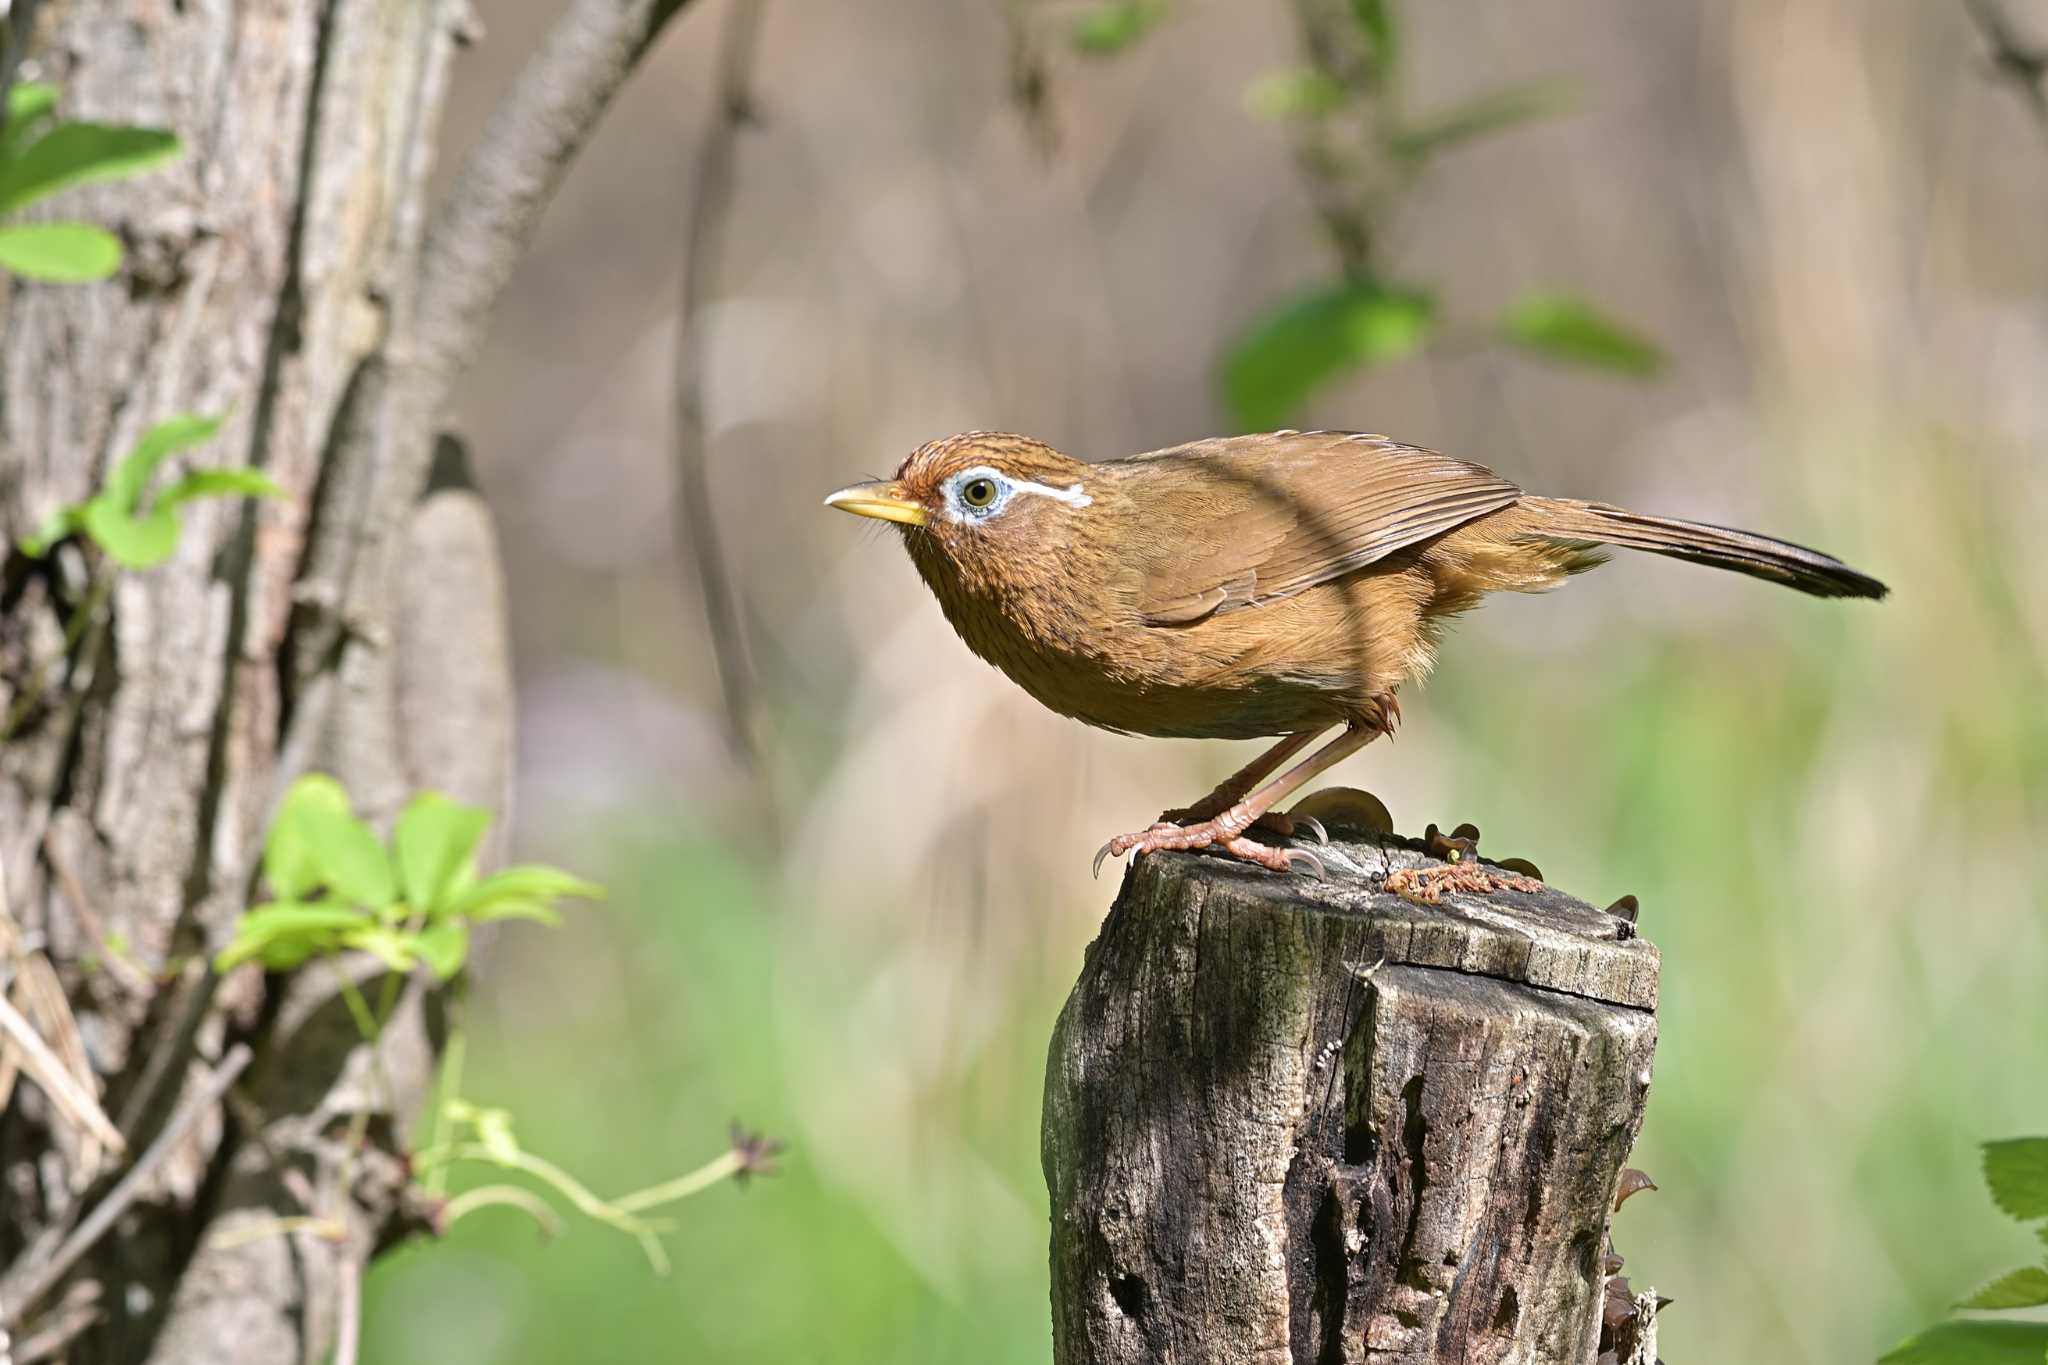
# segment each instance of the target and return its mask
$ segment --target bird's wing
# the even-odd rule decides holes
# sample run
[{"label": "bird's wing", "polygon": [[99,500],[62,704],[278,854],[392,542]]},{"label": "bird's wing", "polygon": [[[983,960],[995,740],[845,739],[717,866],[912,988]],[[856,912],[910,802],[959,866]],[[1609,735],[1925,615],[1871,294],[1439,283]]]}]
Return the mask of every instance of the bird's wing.
[{"label": "bird's wing", "polygon": [[1180,624],[1290,596],[1363,567],[1515,502],[1522,491],[1486,468],[1372,435],[1328,432],[1283,432],[1199,442],[1119,461],[1141,533],[1129,543],[1139,614],[1151,624]]}]

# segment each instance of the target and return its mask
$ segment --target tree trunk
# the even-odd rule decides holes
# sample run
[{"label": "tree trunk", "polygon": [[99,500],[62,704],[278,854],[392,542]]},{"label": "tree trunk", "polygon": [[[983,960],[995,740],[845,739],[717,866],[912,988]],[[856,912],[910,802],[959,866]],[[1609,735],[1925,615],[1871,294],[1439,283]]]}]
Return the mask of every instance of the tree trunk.
[{"label": "tree trunk", "polygon": [[1552,891],[1453,892],[1432,906],[1387,891],[1388,874],[1441,865],[1401,840],[1323,849],[1330,878],[1279,877],[1207,856],[1149,855],[1132,868],[1059,1020],[1049,1058],[1042,1152],[1051,1195],[1055,1359],[1065,1365],[1487,1361],[1593,1365],[1600,1328],[1607,1226],[1624,1160],[1641,1123],[1654,1044],[1657,953],[1625,921]]},{"label": "tree trunk", "polygon": [[77,1362],[297,1362],[322,1360],[350,1330],[363,1261],[422,1221],[400,1153],[437,1055],[431,992],[410,982],[373,1059],[327,970],[267,978],[253,966],[219,979],[207,965],[253,893],[268,818],[289,779],[312,768],[338,775],[366,817],[381,823],[422,787],[506,811],[512,710],[496,539],[450,441],[424,498],[438,417],[504,277],[574,150],[680,0],[575,0],[486,133],[430,232],[426,187],[449,60],[470,12],[464,0],[248,0],[232,4],[118,6],[49,0],[30,49],[70,118],[170,127],[185,140],[185,156],[148,176],[71,192],[60,211],[114,228],[129,245],[123,274],[99,286],[29,286],[0,275],[0,534],[10,546],[59,506],[88,496],[146,427],[178,412],[230,415],[198,463],[262,467],[289,496],[190,503],[174,557],[149,572],[122,571],[77,543],[33,563],[9,548],[0,585],[0,711],[47,680],[0,753],[0,995],[12,1026],[0,1055],[0,1343]]}]

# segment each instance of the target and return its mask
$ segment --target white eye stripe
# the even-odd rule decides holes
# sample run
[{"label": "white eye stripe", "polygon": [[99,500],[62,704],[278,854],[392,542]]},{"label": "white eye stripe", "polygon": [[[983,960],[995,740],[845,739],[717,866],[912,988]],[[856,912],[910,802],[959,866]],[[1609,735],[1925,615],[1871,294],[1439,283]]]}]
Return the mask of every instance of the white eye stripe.
[{"label": "white eye stripe", "polygon": [[[991,466],[977,466],[961,471],[946,482],[945,516],[955,522],[980,521],[996,515],[1013,494],[1027,493],[1061,502],[1076,510],[1092,505],[1092,500],[1080,482],[1061,488],[1033,481],[1016,479]],[[963,491],[981,479],[992,483],[998,492],[995,500],[980,507],[966,504]]]},{"label": "white eye stripe", "polygon": [[1077,482],[1063,489],[1035,482],[1024,481],[1012,483],[1013,491],[1031,493],[1060,501],[1076,509],[1092,505],[1092,498],[1085,493],[1083,484]]}]

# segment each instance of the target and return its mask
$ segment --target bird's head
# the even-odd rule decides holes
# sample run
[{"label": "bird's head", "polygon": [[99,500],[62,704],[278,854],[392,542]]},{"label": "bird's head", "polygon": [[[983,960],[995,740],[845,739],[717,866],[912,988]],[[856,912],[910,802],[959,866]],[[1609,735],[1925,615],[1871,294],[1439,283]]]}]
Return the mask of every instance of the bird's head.
[{"label": "bird's head", "polygon": [[940,557],[969,585],[985,591],[999,590],[1028,564],[1044,562],[1072,545],[1076,517],[1096,501],[1089,484],[1097,471],[1030,438],[1000,433],[971,432],[931,442],[911,453],[891,480],[851,485],[828,496],[826,506],[899,524],[914,559],[930,581]]}]

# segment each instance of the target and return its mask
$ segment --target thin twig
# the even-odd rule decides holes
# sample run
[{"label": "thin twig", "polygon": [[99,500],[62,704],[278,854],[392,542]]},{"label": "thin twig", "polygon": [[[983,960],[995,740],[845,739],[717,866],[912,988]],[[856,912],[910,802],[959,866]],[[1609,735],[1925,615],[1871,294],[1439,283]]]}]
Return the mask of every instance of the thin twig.
[{"label": "thin twig", "polygon": [[694,564],[703,598],[711,647],[721,687],[728,743],[735,757],[750,764],[755,756],[748,720],[752,670],[735,593],[720,546],[717,521],[710,503],[707,441],[704,416],[704,384],[707,362],[702,333],[708,304],[722,273],[725,240],[732,213],[734,152],[738,134],[752,118],[751,74],[761,20],[762,0],[734,0],[721,37],[717,105],[697,152],[688,227],[683,246],[682,296],[675,362],[675,455],[678,474],[676,535]]},{"label": "thin twig", "polygon": [[45,1263],[28,1274],[25,1285],[0,1306],[0,1329],[19,1324],[23,1314],[105,1235],[141,1191],[152,1173],[206,1113],[210,1112],[251,1061],[252,1053],[246,1044],[236,1044],[186,1102],[177,1115],[101,1201],[82,1220]]},{"label": "thin twig", "polygon": [[2048,139],[2048,46],[2031,45],[2023,39],[1995,0],[1966,0],[1966,7],[1990,45],[1994,74],[2012,86],[2028,106],[2043,137]]},{"label": "thin twig", "polygon": [[357,1365],[361,1309],[361,1263],[355,1256],[343,1255],[337,1267],[337,1335],[332,1357],[332,1365]]},{"label": "thin twig", "polygon": [[63,1115],[101,1145],[116,1153],[126,1149],[121,1136],[91,1093],[84,1088],[23,1015],[0,994],[0,1034],[23,1055],[23,1071],[38,1084]]}]

